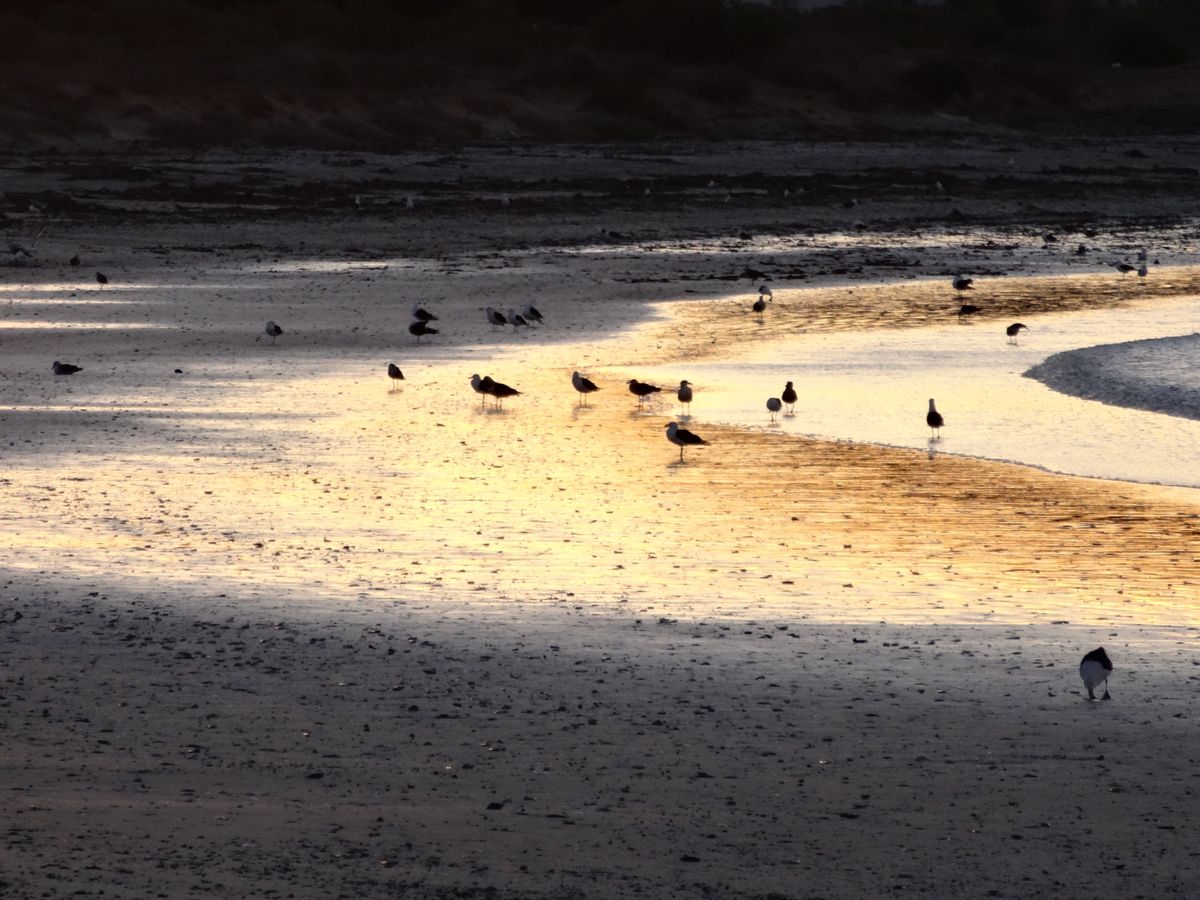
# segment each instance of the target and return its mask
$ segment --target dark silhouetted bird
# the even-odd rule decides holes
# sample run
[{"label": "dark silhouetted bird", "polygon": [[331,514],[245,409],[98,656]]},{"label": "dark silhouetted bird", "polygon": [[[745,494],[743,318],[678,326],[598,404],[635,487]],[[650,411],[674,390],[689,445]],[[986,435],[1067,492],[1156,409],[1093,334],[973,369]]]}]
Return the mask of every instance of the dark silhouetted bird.
[{"label": "dark silhouetted bird", "polygon": [[688,446],[695,446],[708,445],[709,442],[688,430],[679,427],[678,423],[672,422],[665,426],[667,440],[680,448],[680,461],[683,462],[684,448]]},{"label": "dark silhouetted bird", "polygon": [[1079,672],[1082,680],[1088,692],[1088,700],[1096,700],[1094,692],[1095,688],[1102,684],[1106,687],[1102,700],[1111,700],[1107,685],[1108,678],[1113,670],[1113,666],[1104,648],[1100,647],[1086,654],[1081,661]]},{"label": "dark silhouetted bird", "polygon": [[284,333],[282,328],[273,321],[268,321],[265,326],[264,331],[271,339],[273,344],[278,336]]},{"label": "dark silhouetted bird", "polygon": [[783,404],[780,398],[771,397],[766,402],[766,407],[770,414],[771,422],[775,422],[777,415],[782,408]]},{"label": "dark silhouetted bird", "polygon": [[787,381],[784,389],[781,394],[781,400],[788,408],[787,412],[794,415],[794,405],[798,398],[792,381]]},{"label": "dark silhouetted bird", "polygon": [[486,392],[495,398],[498,406],[502,406],[502,402],[505,398],[520,395],[520,391],[503,383],[487,378],[483,383]]},{"label": "dark silhouetted bird", "polygon": [[393,363],[389,363],[387,367],[387,373],[393,385],[393,390],[397,382],[405,380],[404,376],[400,368]]},{"label": "dark silhouetted bird", "polygon": [[431,327],[425,322],[417,319],[408,326],[409,333],[416,337],[419,344],[421,336],[433,335],[438,334],[439,330]]},{"label": "dark silhouetted bird", "polygon": [[1136,271],[1136,267],[1124,262],[1115,265],[1116,270],[1124,276]]},{"label": "dark silhouetted bird", "polygon": [[980,307],[972,304],[962,304],[957,314],[960,319],[966,316],[974,315],[980,311]]},{"label": "dark silhouetted bird", "polygon": [[1006,334],[1008,337],[1008,343],[1013,344],[1017,343],[1017,337],[1022,329],[1028,330],[1028,326],[1018,322],[1010,325],[1006,328]]},{"label": "dark silhouetted bird", "polygon": [[543,320],[543,315],[531,304],[529,304],[524,307],[523,313],[526,320],[531,324],[536,323],[541,324]]},{"label": "dark silhouetted bird", "polygon": [[431,313],[425,309],[419,304],[414,304],[412,312],[415,319],[419,321],[426,322],[434,321],[438,320],[438,316]]},{"label": "dark silhouetted bird", "polygon": [[493,331],[498,327],[508,324],[507,318],[501,313],[489,305],[485,310],[488,321],[492,326]]},{"label": "dark silhouetted bird", "polygon": [[97,271],[95,274],[95,278],[98,284],[102,286],[108,284],[109,280],[108,277],[101,272]]},{"label": "dark silhouetted bird", "polygon": [[966,290],[973,289],[973,279],[959,274],[952,279],[952,286],[955,291],[960,293]]},{"label": "dark silhouetted bird", "polygon": [[634,379],[630,379],[627,383],[630,392],[638,397],[639,408],[643,405],[644,399],[651,394],[660,392],[661,388],[647,383],[643,383]]},{"label": "dark silhouetted bird", "polygon": [[508,311],[507,316],[509,323],[514,326],[514,331],[523,326],[528,327],[529,323],[523,316],[517,313],[514,309],[510,308]]},{"label": "dark silhouetted bird", "polygon": [[76,365],[54,361],[52,365],[52,370],[55,375],[60,375],[67,376],[82,371],[82,367]]},{"label": "dark silhouetted bird", "polygon": [[931,440],[940,440],[940,429],[944,424],[944,418],[937,410],[935,406],[935,401],[931,398],[929,401],[929,407],[926,418],[927,425],[932,429]]},{"label": "dark silhouetted bird", "polygon": [[690,404],[693,398],[693,390],[689,381],[681,380],[677,393],[677,397],[682,406],[687,407],[690,413]]},{"label": "dark silhouetted bird", "polygon": [[583,405],[586,395],[599,390],[598,386],[589,379],[583,376],[576,370],[572,375],[572,383],[577,392],[580,394],[580,404]]},{"label": "dark silhouetted bird", "polygon": [[73,267],[78,267],[81,263],[80,257],[78,255],[74,255],[69,261],[69,265]]}]

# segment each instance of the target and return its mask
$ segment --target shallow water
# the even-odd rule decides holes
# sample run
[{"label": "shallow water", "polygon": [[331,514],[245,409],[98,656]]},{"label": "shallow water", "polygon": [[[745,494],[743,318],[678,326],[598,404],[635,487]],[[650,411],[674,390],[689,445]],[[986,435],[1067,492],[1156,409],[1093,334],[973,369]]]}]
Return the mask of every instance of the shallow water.
[{"label": "shallow water", "polygon": [[[1023,374],[1053,354],[1123,340],[1139,340],[1192,334],[1200,317],[1200,299],[1191,297],[1167,301],[1137,302],[1124,308],[1024,316],[1028,328],[1014,345],[1007,342],[1002,321],[968,322],[921,328],[807,334],[753,347],[749,358],[688,364],[686,374],[698,393],[692,412],[698,420],[816,437],[915,448],[1025,464],[1059,473],[1200,488],[1200,472],[1193,463],[1200,443],[1200,421],[1105,404],[1059,393]],[[800,394],[794,415],[783,414],[774,423],[764,405],[768,397],[778,397],[789,379]],[[1187,363],[1178,359],[1178,344],[1164,345],[1164,391]],[[924,422],[928,398],[934,398],[947,423],[935,442]],[[681,369],[673,364],[670,377]]]}]

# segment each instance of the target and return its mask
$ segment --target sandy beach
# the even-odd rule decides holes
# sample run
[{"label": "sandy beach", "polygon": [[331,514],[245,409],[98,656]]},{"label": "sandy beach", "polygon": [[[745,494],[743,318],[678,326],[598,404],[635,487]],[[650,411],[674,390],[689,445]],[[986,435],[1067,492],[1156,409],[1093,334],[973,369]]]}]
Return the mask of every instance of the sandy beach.
[{"label": "sandy beach", "polygon": [[[8,829],[0,850],[0,893],[16,897],[537,897],[1192,896],[1200,883],[1191,843],[1200,503],[1194,489],[1077,478],[946,453],[784,435],[706,422],[702,384],[685,424],[711,442],[680,457],[662,434],[681,409],[667,390],[640,408],[623,383],[649,367],[687,379],[689,362],[739,360],[793,333],[923,327],[955,316],[951,274],[975,273],[985,321],[1194,297],[1200,282],[1187,203],[1169,189],[1200,157],[1200,147],[1164,142],[1138,163],[1119,142],[1077,150],[1103,173],[1074,171],[1071,147],[992,148],[717,146],[579,154],[541,149],[384,157],[337,155],[139,161],[139,175],[77,160],[8,161],[11,238],[39,235],[32,257],[0,267],[0,418],[3,422],[0,791]],[[1114,659],[1113,703],[1086,702],[1078,659],[1102,644]],[[534,303],[547,317],[542,327],[491,331],[482,312]],[[1158,259],[1155,276],[1131,286],[1111,266],[1148,245]],[[493,409],[470,389],[471,374],[486,374],[523,392]],[[438,314],[439,334],[418,344],[406,331],[416,301]],[[768,329],[747,311],[764,278],[776,294]],[[569,382],[577,369],[602,386],[583,406]],[[50,374],[54,359],[84,367],[69,378]],[[273,343],[262,331],[268,318],[285,330]]]}]

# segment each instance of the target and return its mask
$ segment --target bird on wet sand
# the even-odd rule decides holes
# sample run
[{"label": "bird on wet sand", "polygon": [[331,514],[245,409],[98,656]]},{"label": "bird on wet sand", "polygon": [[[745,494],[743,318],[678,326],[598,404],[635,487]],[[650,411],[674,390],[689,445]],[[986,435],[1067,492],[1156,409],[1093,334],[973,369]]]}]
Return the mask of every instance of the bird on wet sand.
[{"label": "bird on wet sand", "polygon": [[502,402],[505,398],[520,395],[522,392],[503,383],[495,381],[488,377],[483,380],[482,385],[486,393],[495,398],[497,407],[502,406]]},{"label": "bird on wet sand", "polygon": [[690,413],[690,404],[693,398],[693,390],[690,382],[686,380],[682,380],[677,391],[677,397],[682,407],[687,407]]},{"label": "bird on wet sand", "polygon": [[1139,266],[1136,273],[1139,278],[1144,279],[1148,274],[1148,269],[1147,265],[1143,263],[1143,264]]},{"label": "bird on wet sand", "polygon": [[424,322],[436,321],[439,317],[427,310],[418,303],[413,306],[412,313],[415,319]]},{"label": "bird on wet sand", "polygon": [[980,307],[972,304],[962,304],[957,314],[960,320],[965,316],[974,315],[980,311]]},{"label": "bird on wet sand", "polygon": [[526,318],[516,312],[513,308],[509,308],[507,315],[509,323],[513,325],[514,331],[523,326],[528,327],[529,323]]},{"label": "bird on wet sand", "polygon": [[431,327],[424,321],[420,320],[416,320],[408,326],[408,331],[417,338],[419,344],[422,336],[436,335],[440,331]]},{"label": "bird on wet sand", "polygon": [[501,313],[489,305],[485,311],[488,320],[492,327],[493,332],[497,327],[509,324],[508,319]]},{"label": "bird on wet sand", "polygon": [[55,375],[69,376],[83,370],[82,367],[76,365],[54,361],[52,365],[52,370]]},{"label": "bird on wet sand", "polygon": [[944,418],[937,410],[935,406],[935,401],[931,398],[929,401],[929,407],[926,418],[926,422],[932,431],[931,440],[940,440],[940,429],[944,424]]},{"label": "bird on wet sand", "polygon": [[1113,666],[1104,648],[1100,647],[1086,654],[1081,661],[1079,672],[1082,680],[1088,692],[1088,700],[1096,700],[1094,689],[1103,684],[1105,688],[1102,700],[1111,700],[1107,685],[1108,679],[1113,670]]},{"label": "bird on wet sand", "polygon": [[1136,272],[1136,267],[1124,262],[1114,265],[1117,271],[1122,274],[1123,277],[1132,272]]},{"label": "bird on wet sand", "polygon": [[543,321],[543,315],[531,304],[527,304],[524,308],[523,313],[524,317],[529,324],[541,324]]},{"label": "bird on wet sand", "polygon": [[630,379],[627,383],[629,391],[633,394],[638,397],[639,409],[643,406],[644,399],[651,394],[660,392],[661,388],[650,384],[641,382],[635,379]]},{"label": "bird on wet sand", "polygon": [[1022,329],[1028,330],[1028,326],[1018,322],[1010,325],[1006,328],[1006,336],[1007,334],[1009,344],[1016,344],[1019,333]]},{"label": "bird on wet sand", "polygon": [[782,401],[788,408],[787,410],[788,414],[794,414],[794,405],[798,398],[797,393],[794,388],[792,381],[787,381],[780,397]]},{"label": "bird on wet sand", "polygon": [[69,265],[73,267],[78,267],[81,263],[80,257],[76,254],[77,255],[73,255],[69,261]]},{"label": "bird on wet sand", "polygon": [[961,295],[962,291],[973,289],[973,279],[959,274],[952,279],[952,288]]},{"label": "bird on wet sand", "polygon": [[759,321],[762,322],[764,313],[768,303],[773,301],[773,295],[769,288],[763,285],[760,290],[758,299],[752,304],[752,311],[757,314]]},{"label": "bird on wet sand", "polygon": [[279,326],[273,320],[267,322],[263,332],[269,336],[274,344],[277,337],[284,333],[282,328]]},{"label": "bird on wet sand", "polygon": [[770,421],[774,424],[777,415],[782,408],[783,404],[780,398],[772,397],[766,401],[766,407],[770,414]]},{"label": "bird on wet sand", "polygon": [[481,406],[486,404],[486,398],[489,393],[488,389],[493,382],[489,375],[482,378],[476,373],[470,377],[470,383],[474,391],[481,395]]},{"label": "bird on wet sand", "polygon": [[580,395],[580,405],[584,405],[586,395],[599,390],[598,386],[589,379],[583,376],[576,370],[572,375],[572,384],[575,389]]},{"label": "bird on wet sand", "polygon": [[688,430],[679,427],[678,423],[672,422],[665,426],[667,440],[680,448],[680,461],[683,462],[684,448],[688,446],[697,446],[708,445],[709,442]]},{"label": "bird on wet sand", "polygon": [[102,286],[108,284],[109,278],[101,272],[97,271],[95,274],[95,278],[98,284]]},{"label": "bird on wet sand", "polygon": [[392,383],[394,389],[398,382],[405,380],[404,376],[400,368],[393,363],[389,363],[387,367],[387,373]]}]

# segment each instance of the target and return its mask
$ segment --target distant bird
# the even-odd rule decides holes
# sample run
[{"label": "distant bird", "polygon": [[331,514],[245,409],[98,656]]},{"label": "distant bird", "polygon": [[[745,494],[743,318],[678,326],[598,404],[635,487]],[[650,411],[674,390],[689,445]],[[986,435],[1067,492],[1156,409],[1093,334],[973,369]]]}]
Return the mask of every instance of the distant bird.
[{"label": "distant bird", "polygon": [[1123,262],[1115,265],[1116,270],[1121,273],[1123,277],[1136,270],[1135,266]]},{"label": "distant bird", "polygon": [[688,380],[681,380],[677,393],[677,397],[682,406],[687,406],[690,413],[690,404],[693,398],[693,390]]},{"label": "distant bird", "polygon": [[405,380],[404,376],[400,368],[393,363],[389,363],[387,367],[387,373],[393,384],[393,389],[397,382]]},{"label": "distant bird", "polygon": [[278,336],[284,333],[282,328],[273,321],[268,321],[265,326],[264,331],[271,339],[273,345]]},{"label": "distant bird", "polygon": [[635,379],[630,379],[627,383],[630,392],[638,397],[639,409],[643,406],[644,399],[651,394],[660,392],[662,388],[646,383],[639,382]]},{"label": "distant bird", "polygon": [[1141,248],[1137,254],[1137,261],[1143,263],[1147,262],[1148,258],[1147,250],[1145,248]]},{"label": "distant bird", "polygon": [[1028,330],[1028,326],[1018,322],[1010,325],[1006,328],[1006,334],[1008,337],[1008,343],[1013,344],[1017,343],[1017,337],[1022,329]]},{"label": "distant bird", "polygon": [[95,274],[95,278],[98,284],[102,286],[108,284],[109,278],[101,272],[97,271]]},{"label": "distant bird", "polygon": [[794,388],[792,381],[787,381],[784,389],[781,394],[781,399],[783,403],[787,405],[789,414],[794,414],[794,405],[798,398],[797,393]]},{"label": "distant bird", "polygon": [[599,390],[598,386],[589,379],[583,376],[576,370],[572,375],[572,383],[575,389],[580,395],[580,404],[583,405],[586,395]]},{"label": "distant bird", "polygon": [[529,324],[541,324],[543,321],[543,315],[531,304],[527,304],[524,308],[523,313],[524,317]]},{"label": "distant bird", "polygon": [[940,429],[944,424],[943,416],[936,410],[934,399],[929,399],[929,409],[927,413],[926,420],[927,424],[933,432],[931,436],[931,440],[940,440]]},{"label": "distant bird", "polygon": [[1144,264],[1138,268],[1136,273],[1139,278],[1145,278],[1148,273],[1148,267]]},{"label": "distant bird", "polygon": [[980,307],[972,304],[962,304],[957,314],[960,319],[965,316],[974,315],[980,311]]},{"label": "distant bird", "polygon": [[507,317],[510,325],[511,323],[516,331],[521,326],[528,327],[529,323],[526,318],[519,314],[512,308],[508,309]]},{"label": "distant bird", "polygon": [[81,262],[80,258],[76,253],[69,261],[69,265],[73,267],[78,267]]},{"label": "distant bird", "polygon": [[667,440],[680,448],[680,461],[683,462],[684,447],[691,446],[708,445],[709,442],[688,430],[679,427],[678,423],[672,422],[665,426]]},{"label": "distant bird", "polygon": [[497,327],[508,324],[507,318],[501,313],[489,305],[485,310],[488,321],[492,326],[494,332]]},{"label": "distant bird", "polygon": [[1075,251],[1075,255],[1082,256],[1087,254],[1088,250],[1087,246],[1082,243],[1078,245]]},{"label": "distant bird", "polygon": [[488,377],[482,384],[486,392],[495,398],[498,406],[502,406],[502,401],[508,397],[521,395],[520,391],[500,382],[492,380]]},{"label": "distant bird", "polygon": [[488,389],[492,383],[490,376],[486,376],[482,378],[477,374],[473,374],[470,379],[471,386],[475,392],[481,395],[481,405],[486,404],[486,398],[489,393]]},{"label": "distant bird", "polygon": [[418,303],[413,305],[412,313],[415,319],[422,322],[438,321],[438,317],[425,309]]},{"label": "distant bird", "polygon": [[64,363],[55,360],[52,365],[52,370],[55,375],[69,376],[83,370],[82,367],[76,365]]},{"label": "distant bird", "polygon": [[1113,670],[1113,666],[1104,648],[1100,647],[1086,654],[1081,661],[1079,672],[1082,680],[1088,692],[1088,700],[1095,700],[1094,689],[1102,683],[1106,687],[1102,700],[1111,700],[1107,685],[1108,678]]},{"label": "distant bird", "polygon": [[422,336],[435,335],[440,331],[431,327],[424,321],[418,319],[408,326],[408,331],[417,338],[419,344]]},{"label": "distant bird", "polygon": [[760,322],[762,322],[764,313],[768,303],[773,301],[773,296],[769,290],[764,286],[760,291],[759,298],[752,304],[752,311],[757,315]]},{"label": "distant bird", "polygon": [[958,275],[952,279],[952,285],[954,290],[960,294],[962,291],[973,289],[973,279],[962,275]]},{"label": "distant bird", "polygon": [[775,422],[777,415],[782,408],[783,404],[780,398],[772,397],[766,401],[766,409],[770,412],[771,422]]}]

